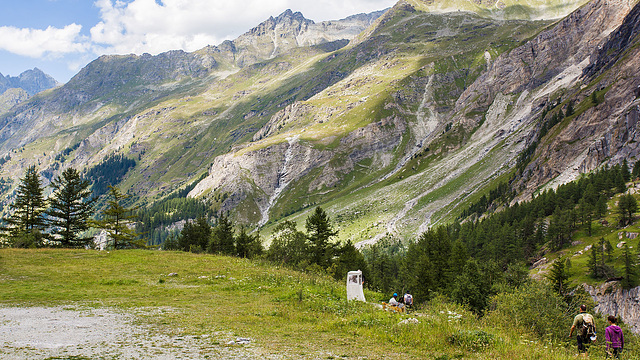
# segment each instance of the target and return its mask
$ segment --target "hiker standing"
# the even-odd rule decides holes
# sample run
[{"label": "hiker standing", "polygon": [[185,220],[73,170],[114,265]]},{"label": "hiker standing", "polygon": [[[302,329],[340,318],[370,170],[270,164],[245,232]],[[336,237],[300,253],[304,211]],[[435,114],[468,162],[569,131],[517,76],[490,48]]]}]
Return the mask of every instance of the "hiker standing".
[{"label": "hiker standing", "polygon": [[573,337],[572,336],[575,330],[577,330],[577,343],[578,351],[586,356],[586,350],[585,344],[588,344],[596,339],[595,334],[595,324],[592,315],[586,312],[586,305],[582,304],[579,309],[580,313],[576,315],[574,319],[573,324],[570,330],[569,337]]},{"label": "hiker standing", "polygon": [[412,295],[407,292],[409,291],[406,291],[404,297],[403,296],[404,303],[407,308],[408,309],[412,308],[413,303],[413,299]]},{"label": "hiker standing", "polygon": [[619,359],[619,356],[624,346],[624,336],[621,328],[616,325],[617,321],[616,317],[610,314],[608,317],[609,326],[605,330],[606,349],[608,356],[612,356],[617,359]]}]

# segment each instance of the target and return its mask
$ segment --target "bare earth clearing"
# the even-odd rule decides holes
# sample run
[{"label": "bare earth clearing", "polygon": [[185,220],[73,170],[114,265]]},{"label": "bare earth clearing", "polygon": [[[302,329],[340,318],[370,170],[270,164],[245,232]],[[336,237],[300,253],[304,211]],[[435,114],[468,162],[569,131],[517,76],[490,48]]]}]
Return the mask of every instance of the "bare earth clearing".
[{"label": "bare earth clearing", "polygon": [[[0,358],[5,359],[133,359],[198,359],[211,358],[244,359],[266,358],[247,340],[248,344],[239,345],[238,340],[229,333],[218,333],[200,336],[184,336],[166,335],[144,324],[133,314],[117,310],[100,308],[50,307],[0,307]],[[153,311],[145,311],[145,315],[152,315]]]}]

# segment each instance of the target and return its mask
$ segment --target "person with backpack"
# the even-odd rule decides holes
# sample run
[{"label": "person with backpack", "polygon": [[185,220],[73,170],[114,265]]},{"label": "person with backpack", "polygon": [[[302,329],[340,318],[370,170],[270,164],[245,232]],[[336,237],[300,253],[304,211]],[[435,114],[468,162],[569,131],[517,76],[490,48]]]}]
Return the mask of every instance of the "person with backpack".
[{"label": "person with backpack", "polygon": [[584,357],[588,354],[586,354],[587,349],[585,345],[589,344],[596,341],[596,332],[595,323],[592,315],[586,312],[586,305],[582,304],[579,309],[580,313],[574,317],[573,325],[570,330],[569,337],[572,337],[575,330],[577,330],[577,345],[579,353],[582,353]]},{"label": "person with backpack", "polygon": [[406,291],[404,297],[403,296],[404,303],[407,308],[407,309],[411,309],[413,305],[413,299],[412,295],[407,292],[409,291]]},{"label": "person with backpack", "polygon": [[609,326],[605,330],[606,351],[608,355],[613,357],[619,359],[620,354],[624,347],[624,336],[621,328],[616,325],[617,321],[616,317],[610,314],[608,317]]}]

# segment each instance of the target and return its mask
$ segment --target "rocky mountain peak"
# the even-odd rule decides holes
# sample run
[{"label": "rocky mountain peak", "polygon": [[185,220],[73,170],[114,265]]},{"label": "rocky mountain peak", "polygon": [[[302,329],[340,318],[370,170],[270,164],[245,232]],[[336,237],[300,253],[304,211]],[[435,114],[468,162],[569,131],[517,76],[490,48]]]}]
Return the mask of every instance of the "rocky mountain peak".
[{"label": "rocky mountain peak", "polygon": [[301,12],[294,12],[290,9],[285,10],[285,11],[275,18],[276,23],[281,23],[294,21],[302,23],[304,22],[315,23],[311,20],[305,18]]},{"label": "rocky mountain peak", "polygon": [[31,96],[37,93],[60,85],[54,78],[46,74],[41,70],[36,67],[35,69],[25,71],[16,77],[0,75],[0,94],[4,93],[7,90],[13,88],[19,88],[24,90]]}]

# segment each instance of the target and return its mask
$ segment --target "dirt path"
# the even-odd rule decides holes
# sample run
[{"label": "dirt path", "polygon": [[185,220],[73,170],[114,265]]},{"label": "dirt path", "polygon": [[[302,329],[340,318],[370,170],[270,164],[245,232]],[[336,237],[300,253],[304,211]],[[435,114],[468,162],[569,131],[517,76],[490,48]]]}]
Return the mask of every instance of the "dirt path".
[{"label": "dirt path", "polygon": [[256,350],[249,339],[249,344],[241,345],[228,343],[235,340],[231,335],[222,333],[200,336],[179,336],[165,335],[138,320],[135,315],[111,309],[97,308],[55,307],[51,308],[39,307],[0,307],[0,358],[5,359],[152,359],[202,359],[206,358],[247,359],[265,358],[257,355]]}]

